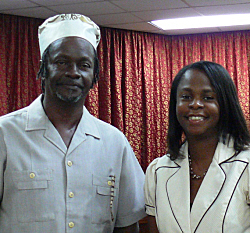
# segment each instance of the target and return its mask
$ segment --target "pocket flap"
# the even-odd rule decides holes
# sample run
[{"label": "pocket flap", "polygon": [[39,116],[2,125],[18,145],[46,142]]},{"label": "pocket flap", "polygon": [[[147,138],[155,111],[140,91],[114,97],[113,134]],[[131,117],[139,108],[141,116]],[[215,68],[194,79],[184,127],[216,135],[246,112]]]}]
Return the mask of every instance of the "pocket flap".
[{"label": "pocket flap", "polygon": [[27,182],[18,182],[17,184],[17,188],[21,190],[34,189],[44,189],[48,188],[48,182],[46,181],[31,181]]},{"label": "pocket flap", "polygon": [[17,171],[13,171],[12,174],[13,180],[16,182],[29,182],[31,181],[30,174],[32,173],[36,174],[35,175],[33,179],[35,180],[33,181],[43,181],[52,180],[52,178],[53,170],[49,169],[41,169],[37,170],[31,170]]},{"label": "pocket flap", "polygon": [[93,181],[93,185],[107,187],[108,189],[109,185],[108,187],[108,182],[110,179],[110,177],[105,177],[93,175],[92,177]]},{"label": "pocket flap", "polygon": [[[109,182],[111,181],[111,177],[109,176],[110,177],[100,176],[92,175],[92,179],[93,185],[97,186],[101,186],[105,187],[110,188]],[[115,188],[119,187],[119,180],[115,179],[115,180],[114,184]]]}]

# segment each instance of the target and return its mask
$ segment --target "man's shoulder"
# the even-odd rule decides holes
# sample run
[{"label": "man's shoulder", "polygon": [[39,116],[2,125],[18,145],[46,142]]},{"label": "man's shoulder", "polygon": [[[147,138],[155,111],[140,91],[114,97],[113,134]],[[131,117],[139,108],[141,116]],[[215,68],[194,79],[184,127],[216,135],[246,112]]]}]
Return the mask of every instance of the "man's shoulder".
[{"label": "man's shoulder", "polygon": [[[15,119],[17,120],[19,119],[26,120],[26,118],[28,111],[30,111],[33,107],[38,105],[40,100],[38,99],[42,98],[39,96],[38,98],[34,100],[31,104],[18,110],[16,110],[5,115],[1,116],[0,117],[0,123],[3,122],[7,121],[11,121]],[[32,111],[35,112],[36,108],[35,110]]]},{"label": "man's shoulder", "polygon": [[20,109],[2,116],[0,118],[0,130],[6,134],[7,134],[14,131],[11,130],[15,129],[19,129],[24,130],[26,125],[27,114],[27,110],[26,107],[21,109]]},{"label": "man's shoulder", "polygon": [[107,128],[111,130],[117,131],[121,131],[119,129],[109,123],[106,122],[96,117],[91,115],[92,116],[94,121],[95,121],[95,123],[101,127]]},{"label": "man's shoulder", "polygon": [[0,116],[0,123],[11,120],[11,119],[18,118],[24,116],[22,115],[27,113],[27,107],[24,107],[24,108],[11,112],[5,115]]},{"label": "man's shoulder", "polygon": [[88,116],[87,116],[89,120],[93,121],[98,128],[102,130],[106,130],[103,132],[107,131],[111,131],[118,134],[123,134],[119,129],[109,123],[106,122],[94,116],[88,112]]}]

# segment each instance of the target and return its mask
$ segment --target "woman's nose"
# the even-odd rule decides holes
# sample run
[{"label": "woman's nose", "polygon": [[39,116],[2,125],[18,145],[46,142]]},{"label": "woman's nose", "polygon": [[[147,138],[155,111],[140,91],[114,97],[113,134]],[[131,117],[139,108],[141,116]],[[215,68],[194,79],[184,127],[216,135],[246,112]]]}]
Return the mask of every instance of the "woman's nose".
[{"label": "woman's nose", "polygon": [[193,108],[200,108],[204,107],[203,101],[201,99],[195,98],[190,102],[189,106]]}]

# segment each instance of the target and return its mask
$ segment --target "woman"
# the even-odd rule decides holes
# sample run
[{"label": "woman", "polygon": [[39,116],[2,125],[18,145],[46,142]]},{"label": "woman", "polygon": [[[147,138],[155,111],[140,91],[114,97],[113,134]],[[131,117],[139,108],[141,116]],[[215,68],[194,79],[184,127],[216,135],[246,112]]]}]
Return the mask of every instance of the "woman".
[{"label": "woman", "polygon": [[149,166],[146,173],[145,192],[146,209],[151,233],[160,232],[168,232],[172,233],[183,232],[214,232],[233,232],[237,233],[250,232],[250,200],[249,196],[250,184],[249,180],[250,170],[249,166],[250,156],[249,146],[250,142],[250,137],[247,127],[239,102],[234,84],[229,74],[221,65],[206,61],[200,61],[187,66],[180,70],[173,82],[170,97],[168,143],[168,154],[160,158],[156,158]]}]

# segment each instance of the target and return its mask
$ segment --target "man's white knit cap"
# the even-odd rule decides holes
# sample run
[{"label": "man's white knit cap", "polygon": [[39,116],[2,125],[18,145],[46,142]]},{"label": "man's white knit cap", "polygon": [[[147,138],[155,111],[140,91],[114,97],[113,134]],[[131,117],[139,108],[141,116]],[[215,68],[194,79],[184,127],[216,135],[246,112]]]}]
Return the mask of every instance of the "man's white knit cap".
[{"label": "man's white knit cap", "polygon": [[92,44],[95,49],[96,49],[100,41],[100,29],[90,18],[80,14],[61,14],[49,18],[45,20],[43,24],[39,26],[38,31],[39,43],[41,58],[43,53],[48,46],[53,42],[61,38],[73,36],[78,37],[85,39]]}]

